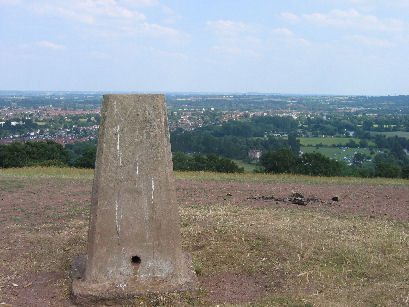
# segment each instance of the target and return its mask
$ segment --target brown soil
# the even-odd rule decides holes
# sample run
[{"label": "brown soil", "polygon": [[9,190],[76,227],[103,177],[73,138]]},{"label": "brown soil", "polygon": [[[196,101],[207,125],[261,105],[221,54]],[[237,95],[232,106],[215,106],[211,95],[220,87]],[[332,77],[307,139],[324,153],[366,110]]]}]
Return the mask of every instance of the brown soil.
[{"label": "brown soil", "polygon": [[[238,204],[246,206],[258,206],[284,208],[296,208],[297,206],[290,201],[294,193],[300,193],[306,201],[306,206],[298,206],[301,210],[320,210],[330,213],[341,213],[355,215],[365,215],[373,217],[388,217],[402,221],[409,222],[409,185],[400,186],[382,185],[327,185],[280,183],[263,184],[257,183],[243,183],[199,182],[177,181],[178,199],[181,205],[190,205],[194,204],[202,206],[218,203],[231,204]],[[336,195],[340,201],[332,200]]]},{"label": "brown soil", "polygon": [[226,272],[204,278],[200,278],[201,286],[208,291],[207,300],[211,302],[245,303],[261,298],[271,291],[278,291],[282,290],[282,283],[285,279],[284,272],[273,272],[273,274],[258,274],[255,276],[238,273],[232,273]]},{"label": "brown soil", "polygon": [[[0,178],[0,302],[1,306],[72,306],[69,295],[69,272],[70,264],[77,254],[84,253],[92,180]],[[178,200],[181,206],[206,206],[215,204],[272,207],[319,211],[325,214],[364,215],[376,218],[380,217],[409,222],[409,185],[396,186],[384,185],[341,185],[337,186],[282,183],[263,184],[251,183],[190,182],[178,180],[176,184]],[[280,280],[286,279],[281,271],[271,275],[248,275],[238,272],[220,272],[219,274],[200,278],[201,288],[205,290],[206,302],[217,302],[238,303],[252,301],[263,296],[267,293],[281,288]],[[296,193],[300,193],[306,199],[313,199],[302,206],[294,204],[289,200]],[[340,201],[331,201],[334,196],[338,197]]]}]

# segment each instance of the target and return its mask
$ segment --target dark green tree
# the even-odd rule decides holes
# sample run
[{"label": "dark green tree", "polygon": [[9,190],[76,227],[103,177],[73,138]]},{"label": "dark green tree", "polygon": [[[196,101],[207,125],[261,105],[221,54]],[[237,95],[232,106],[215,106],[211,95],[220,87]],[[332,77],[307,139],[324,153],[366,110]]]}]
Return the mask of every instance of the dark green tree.
[{"label": "dark green tree", "polygon": [[235,162],[229,159],[220,157],[215,154],[201,155],[203,154],[197,154],[190,156],[184,153],[178,152],[173,155],[173,166],[174,170],[183,171],[210,171],[214,172],[235,173],[242,173],[244,170],[238,166]]},{"label": "dark green tree", "polygon": [[366,160],[367,156],[364,154],[359,152],[355,154],[352,159],[352,165],[355,167],[362,167],[364,161]]},{"label": "dark green tree", "polygon": [[294,154],[298,155],[300,151],[300,141],[296,139],[297,135],[296,133],[289,133],[288,138],[288,144],[291,150]]},{"label": "dark green tree", "polygon": [[44,142],[26,142],[24,145],[27,157],[27,165],[36,165],[59,166],[68,165],[70,159],[68,152],[62,145],[50,140]]},{"label": "dark green tree", "polygon": [[396,178],[400,177],[401,170],[400,168],[397,164],[390,162],[386,162],[380,161],[376,163],[375,168],[375,176],[377,177]]},{"label": "dark green tree", "polygon": [[80,168],[88,168],[92,169],[95,168],[96,154],[96,150],[97,150],[95,146],[89,146],[84,148],[83,149],[81,154],[74,162],[74,166]]},{"label": "dark green tree", "polygon": [[409,165],[407,165],[403,167],[402,166],[401,173],[402,178],[407,179],[409,179]]},{"label": "dark green tree", "polygon": [[342,163],[331,159],[319,153],[307,153],[302,156],[301,160],[301,164],[300,173],[309,175],[322,176],[341,176],[342,174],[343,167]]},{"label": "dark green tree", "polygon": [[266,172],[271,173],[297,173],[300,162],[300,160],[298,156],[294,154],[291,150],[287,149],[281,149],[275,152],[270,151],[263,154],[260,160],[261,165],[263,166]]},{"label": "dark green tree", "polygon": [[178,152],[174,154],[173,155],[173,168],[174,170],[183,171],[191,171],[191,158],[186,154],[182,152]]},{"label": "dark green tree", "polygon": [[0,165],[2,168],[21,167],[25,166],[27,162],[27,155],[25,150],[24,145],[18,142],[14,142],[8,145],[0,145]]},{"label": "dark green tree", "polygon": [[53,141],[48,141],[44,142],[28,142],[24,144],[14,142],[9,145],[0,145],[0,167],[5,168],[41,165],[50,166],[63,166],[68,164],[69,160],[69,155],[67,150],[61,145]]}]

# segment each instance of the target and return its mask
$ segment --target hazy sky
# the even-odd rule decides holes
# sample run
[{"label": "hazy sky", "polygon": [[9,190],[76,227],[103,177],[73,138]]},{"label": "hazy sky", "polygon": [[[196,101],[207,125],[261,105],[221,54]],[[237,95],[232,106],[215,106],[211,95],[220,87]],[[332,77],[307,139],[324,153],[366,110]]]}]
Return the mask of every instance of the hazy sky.
[{"label": "hazy sky", "polygon": [[323,94],[409,94],[409,0],[0,0],[0,90],[91,90],[114,91],[162,91],[304,93]]}]

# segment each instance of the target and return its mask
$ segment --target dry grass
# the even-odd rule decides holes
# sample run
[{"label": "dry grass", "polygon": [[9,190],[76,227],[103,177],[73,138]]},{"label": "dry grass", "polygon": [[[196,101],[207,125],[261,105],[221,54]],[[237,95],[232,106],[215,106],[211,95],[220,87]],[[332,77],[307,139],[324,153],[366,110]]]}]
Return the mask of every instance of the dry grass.
[{"label": "dry grass", "polygon": [[[377,178],[338,177],[327,177],[285,174],[233,174],[205,172],[174,172],[176,179],[192,181],[208,181],[231,182],[254,182],[259,183],[288,182],[314,184],[377,184],[400,185],[409,185],[409,180],[403,179]],[[19,177],[56,178],[91,179],[93,179],[94,171],[89,169],[68,168],[48,167],[28,167],[26,168],[20,168],[0,169],[0,176],[5,177]]]},{"label": "dry grass", "polygon": [[85,179],[92,179],[94,175],[94,170],[88,169],[69,168],[51,167],[26,167],[24,168],[16,168],[0,169],[0,176],[5,177],[12,177],[45,178],[62,178]]},{"label": "dry grass", "polygon": [[[409,238],[407,226],[384,220],[377,220],[360,217],[331,217],[294,210],[214,205],[209,207],[186,207],[180,209],[183,241],[184,248],[192,254],[194,266],[198,274],[205,278],[215,276],[224,272],[237,273],[257,279],[261,276],[270,276],[271,282],[279,280],[280,286],[251,304],[255,306],[302,306],[309,304],[316,306],[403,306],[409,303]],[[60,279],[61,297],[69,298],[69,270],[72,259],[86,250],[87,221],[74,219],[63,226],[58,222],[41,225],[30,228],[16,225],[10,228],[9,242],[16,244],[20,241],[24,241],[26,246],[36,247],[29,249],[25,248],[7,263],[12,272],[7,279],[12,279],[26,272],[44,271],[49,272],[63,272],[64,278]],[[172,304],[179,305],[191,303],[203,305],[213,305],[207,300],[208,289],[203,289],[198,299],[192,300],[182,297],[172,297]],[[7,250],[0,243],[1,250],[0,255],[1,259],[8,259]],[[150,298],[143,301],[147,305],[154,301]]]},{"label": "dry grass", "polygon": [[[201,279],[212,279],[224,273],[232,273],[248,278],[266,289],[264,295],[253,299],[251,303],[235,303],[234,306],[409,306],[409,224],[381,218],[328,214],[296,208],[255,207],[216,203],[209,206],[198,206],[192,203],[180,208],[181,228],[184,248],[192,254],[194,266]],[[0,257],[4,271],[0,270],[0,290],[12,283],[19,283],[31,272],[60,272],[61,278],[57,280],[58,295],[53,298],[60,301],[69,299],[69,271],[71,261],[78,255],[85,252],[88,221],[85,213],[88,209],[87,202],[78,206],[75,202],[54,208],[52,216],[47,223],[31,223],[29,216],[8,226],[0,242]],[[91,179],[94,172],[87,170],[44,168],[31,168],[27,169],[1,170],[1,193],[10,193],[18,189],[30,196],[29,180],[16,180],[11,177],[55,177]],[[203,173],[176,173],[176,177],[186,180],[202,180],[268,182],[294,180],[306,181],[319,184],[324,178],[260,175],[234,175]],[[175,296],[168,298],[149,297],[138,300],[138,305],[196,305],[213,306],[224,302],[213,299],[208,289],[203,285],[198,298]],[[383,184],[407,184],[406,181],[381,179]],[[336,178],[333,183],[343,183],[336,180],[362,180],[354,178]],[[0,291],[0,303],[10,301]],[[378,179],[362,181],[371,184]]]},{"label": "dry grass", "polygon": [[257,302],[255,305],[293,305],[308,303],[321,306],[396,306],[409,304],[409,238],[407,226],[384,220],[377,220],[361,217],[330,217],[304,211],[264,208],[256,208],[216,205],[209,207],[195,207],[183,208],[181,212],[185,247],[192,252],[195,265],[202,276],[210,276],[223,272],[239,272],[246,275],[277,274],[282,278],[282,288]]},{"label": "dry grass", "polygon": [[[407,227],[390,221],[375,220],[361,217],[331,217],[294,210],[243,207],[214,205],[209,207],[192,207],[181,208],[181,223],[184,248],[192,254],[194,266],[198,274],[203,277],[212,277],[224,272],[232,272],[256,278],[266,274],[270,276],[272,281],[279,279],[281,286],[265,296],[254,301],[251,305],[258,306],[302,306],[309,304],[316,306],[403,306],[409,303],[409,237]],[[21,252],[8,263],[13,272],[8,278],[13,278],[25,272],[45,271],[50,272],[63,272],[64,277],[61,281],[61,297],[69,298],[69,270],[71,261],[77,255],[85,252],[87,224],[85,220],[73,220],[62,227],[58,222],[35,226],[30,229],[17,226],[11,227],[9,242],[17,244],[23,240],[26,246],[36,246]],[[200,299],[188,302],[206,305],[213,305],[206,299],[207,289],[202,289]],[[172,304],[179,305],[187,304],[186,298],[173,297]],[[1,248],[0,257],[7,259],[7,250]],[[152,302],[151,298],[143,302],[148,305]]]},{"label": "dry grass", "polygon": [[343,184],[372,184],[405,185],[409,185],[409,180],[403,179],[379,178],[368,178],[346,177],[331,177],[311,176],[303,175],[281,174],[232,174],[222,173],[200,172],[175,172],[175,178],[192,181],[209,181],[232,182],[248,182],[263,183],[286,182],[298,183],[334,185]]}]

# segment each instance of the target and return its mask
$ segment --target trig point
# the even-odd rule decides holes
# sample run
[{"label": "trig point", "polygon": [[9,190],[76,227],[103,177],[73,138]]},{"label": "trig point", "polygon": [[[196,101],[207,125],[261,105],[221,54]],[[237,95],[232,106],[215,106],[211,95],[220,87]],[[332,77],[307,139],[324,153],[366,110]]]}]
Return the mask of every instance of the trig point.
[{"label": "trig point", "polygon": [[114,302],[149,293],[160,293],[195,290],[198,282],[191,266],[191,259],[182,252],[178,210],[176,200],[167,115],[164,95],[104,95],[95,172],[92,195],[87,255],[81,256],[74,261],[72,269],[72,294],[76,303],[89,304],[104,301]]}]

